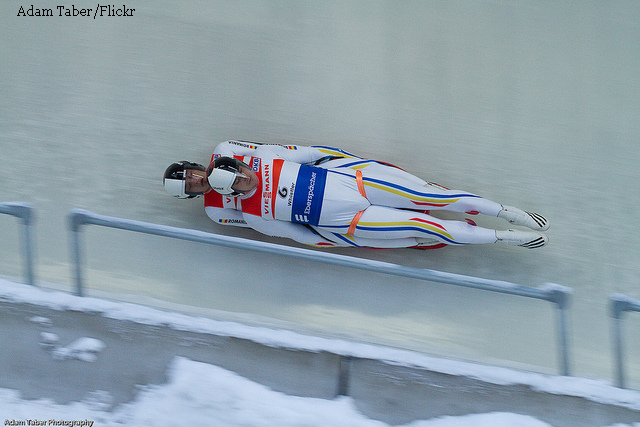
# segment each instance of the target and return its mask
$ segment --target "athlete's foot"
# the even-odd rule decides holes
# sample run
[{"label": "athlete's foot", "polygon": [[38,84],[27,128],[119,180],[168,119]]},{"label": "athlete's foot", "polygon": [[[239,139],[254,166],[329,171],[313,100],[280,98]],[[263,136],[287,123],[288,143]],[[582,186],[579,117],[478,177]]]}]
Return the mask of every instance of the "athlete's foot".
[{"label": "athlete's foot", "polygon": [[495,232],[496,236],[496,243],[520,246],[531,249],[542,247],[548,243],[548,237],[542,233],[530,231],[515,230],[511,229],[509,230],[498,230]]},{"label": "athlete's foot", "polygon": [[516,225],[522,225],[534,230],[544,231],[548,229],[550,224],[549,224],[548,220],[541,215],[524,211],[520,209],[510,206],[503,206],[503,209],[499,212],[497,216],[506,220],[510,223]]}]

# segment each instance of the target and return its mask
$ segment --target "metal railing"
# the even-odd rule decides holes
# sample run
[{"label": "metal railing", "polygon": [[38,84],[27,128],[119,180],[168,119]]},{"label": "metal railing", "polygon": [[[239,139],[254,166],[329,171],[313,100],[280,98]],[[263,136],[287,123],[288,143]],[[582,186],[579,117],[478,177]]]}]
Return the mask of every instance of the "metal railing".
[{"label": "metal railing", "polygon": [[625,388],[625,382],[623,352],[622,327],[622,317],[625,312],[630,311],[640,312],[640,301],[631,298],[625,295],[616,293],[610,296],[610,311],[612,318],[613,356],[615,363],[615,367],[617,386],[621,388]]},{"label": "metal railing", "polygon": [[557,309],[557,328],[560,371],[562,375],[570,375],[567,313],[571,291],[568,287],[550,283],[534,288],[503,281],[491,280],[431,270],[408,267],[395,264],[288,246],[208,233],[196,230],[191,230],[96,214],[85,210],[74,209],[69,213],[69,225],[71,232],[71,254],[75,269],[76,294],[82,297],[83,291],[82,260],[80,242],[80,226],[92,224],[112,228],[221,246],[280,255],[301,259],[404,277],[449,284],[453,285],[533,298],[554,303]]},{"label": "metal railing", "polygon": [[27,279],[27,283],[31,285],[35,285],[35,277],[33,263],[33,249],[31,227],[35,219],[34,214],[35,210],[31,204],[22,202],[6,202],[4,203],[0,203],[0,214],[12,215],[21,219],[22,227],[24,263],[24,273]]}]

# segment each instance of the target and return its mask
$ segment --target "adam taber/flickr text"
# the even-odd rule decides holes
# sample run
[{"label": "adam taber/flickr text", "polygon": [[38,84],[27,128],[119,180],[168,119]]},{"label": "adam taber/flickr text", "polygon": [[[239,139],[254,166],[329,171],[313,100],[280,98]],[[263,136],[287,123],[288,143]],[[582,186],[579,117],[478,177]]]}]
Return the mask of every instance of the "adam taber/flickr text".
[{"label": "adam taber/flickr text", "polygon": [[120,6],[110,5],[103,5],[97,4],[97,8],[76,8],[74,4],[69,7],[63,5],[59,5],[54,8],[37,8],[32,5],[27,8],[21,5],[16,16],[35,17],[52,17],[56,16],[61,17],[91,17],[95,19],[98,17],[132,17],[136,9],[134,8],[129,8],[125,5]]}]

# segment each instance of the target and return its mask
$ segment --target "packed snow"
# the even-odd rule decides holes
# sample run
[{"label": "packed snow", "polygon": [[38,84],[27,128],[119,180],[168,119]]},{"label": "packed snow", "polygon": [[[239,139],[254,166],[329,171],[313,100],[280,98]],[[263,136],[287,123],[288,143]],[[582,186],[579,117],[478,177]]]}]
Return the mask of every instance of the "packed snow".
[{"label": "packed snow", "polygon": [[[277,392],[218,367],[177,357],[170,368],[170,381],[165,385],[149,387],[142,390],[134,402],[120,406],[114,412],[105,412],[91,402],[81,402],[68,405],[58,405],[46,400],[28,401],[21,399],[15,391],[0,388],[0,413],[5,414],[5,422],[35,420],[45,421],[47,425],[72,425],[71,421],[78,421],[75,425],[98,426],[132,425],[141,426],[209,425],[222,426],[371,426],[381,427],[388,424],[366,418],[357,410],[352,399],[344,397],[331,400],[290,396]],[[497,427],[506,426],[539,427],[550,425],[528,416],[506,413],[490,413],[455,417],[449,417],[413,422],[407,425],[414,427],[451,427],[456,426]],[[67,424],[49,424],[49,420],[67,421]]]},{"label": "packed snow", "polygon": [[[104,343],[97,339],[86,337],[82,337],[65,347],[56,347],[52,349],[52,354],[54,358],[59,360],[70,359],[76,359],[91,362],[95,361],[98,353],[102,351],[104,347]],[[57,342],[57,337],[50,337],[50,335],[43,336],[44,342],[48,343],[50,341]]]},{"label": "packed snow", "polygon": [[[364,417],[350,397],[340,397],[332,400],[292,396],[277,392],[219,367],[176,356],[168,372],[169,381],[162,385],[142,387],[134,401],[121,405],[109,412],[98,397],[65,405],[46,400],[24,400],[16,390],[0,389],[0,413],[4,415],[6,425],[139,425],[154,426],[177,425],[268,426],[384,426],[388,424]],[[402,365],[417,366],[457,375],[464,375],[499,384],[527,384],[546,392],[585,397],[594,401],[616,404],[634,409],[640,409],[640,392],[618,389],[601,382],[578,378],[554,377],[431,357],[413,352],[326,338],[306,336],[289,331],[250,326],[166,312],[139,305],[71,295],[63,292],[49,291],[0,279],[0,301],[33,304],[61,310],[75,310],[97,313],[110,318],[125,319],[145,324],[165,325],[178,330],[205,332],[253,340],[269,346],[331,352],[359,357],[375,358]],[[488,413],[415,421],[406,425],[414,427],[489,426],[493,427],[510,426],[537,427],[550,425],[532,417],[511,413]],[[103,342],[86,336],[61,347],[58,335],[41,331],[41,346],[57,358],[75,358],[91,363],[105,347]],[[27,320],[39,325],[49,326],[52,322],[46,317],[34,317]]]}]

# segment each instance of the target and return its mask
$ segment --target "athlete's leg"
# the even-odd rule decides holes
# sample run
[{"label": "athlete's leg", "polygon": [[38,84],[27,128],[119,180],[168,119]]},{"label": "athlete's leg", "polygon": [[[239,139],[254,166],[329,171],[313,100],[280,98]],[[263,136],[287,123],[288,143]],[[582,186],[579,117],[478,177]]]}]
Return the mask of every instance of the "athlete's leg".
[{"label": "athlete's leg", "polygon": [[[372,165],[362,176],[362,178],[367,197],[372,204],[407,208],[444,209],[456,212],[481,213],[502,218],[515,225],[522,225],[535,230],[545,230],[549,228],[549,223],[542,215],[510,206],[505,206],[473,194],[457,190],[450,190],[433,183],[420,184],[418,179],[407,173],[402,174],[395,168]],[[394,169],[393,174],[388,174]]]},{"label": "athlete's leg", "polygon": [[326,239],[337,243],[343,246],[379,248],[404,248],[417,246],[421,244],[417,239],[413,237],[407,238],[391,239],[371,238],[357,237],[347,234],[341,234],[337,232],[328,231],[322,228],[314,227],[314,228],[320,235]]},{"label": "athlete's leg", "polygon": [[523,225],[535,230],[545,230],[549,228],[549,223],[544,217],[536,213],[528,212],[509,206],[505,206],[474,194],[458,190],[451,190],[437,184],[427,182],[398,168],[371,161],[360,160],[356,161],[341,159],[331,163],[337,163],[329,170],[334,174],[357,181],[357,171],[361,172],[362,187],[369,202],[373,205],[419,210],[445,210],[475,214],[479,213],[502,218],[515,225]]},{"label": "athlete's leg", "polygon": [[422,213],[380,206],[371,206],[364,211],[353,232],[353,236],[357,238],[382,239],[405,239],[414,237],[418,244],[432,244],[433,240],[452,245],[498,243],[522,246],[528,248],[537,248],[545,245],[549,240],[544,234],[533,231],[511,230],[498,231],[475,226],[459,221],[441,220]]},{"label": "athlete's leg", "polygon": [[367,198],[372,205],[384,206],[409,209],[426,210],[442,209],[457,212],[469,212],[480,213],[496,217],[502,209],[501,205],[474,194],[463,191],[449,189],[423,180],[398,168],[373,161],[352,161],[329,170],[335,173],[347,175],[356,181],[356,170],[361,171],[364,188]]},{"label": "athlete's leg", "polygon": [[380,206],[371,206],[365,210],[357,224],[353,233],[356,238],[397,239],[415,238],[420,239],[436,240],[440,242],[453,245],[468,244],[478,244],[495,243],[497,239],[495,230],[470,225],[464,222],[458,221],[442,220],[422,213]]}]

